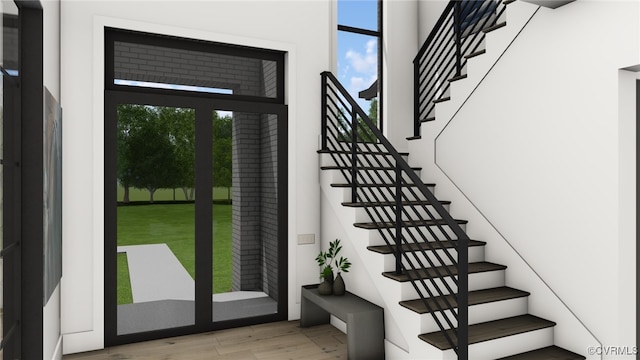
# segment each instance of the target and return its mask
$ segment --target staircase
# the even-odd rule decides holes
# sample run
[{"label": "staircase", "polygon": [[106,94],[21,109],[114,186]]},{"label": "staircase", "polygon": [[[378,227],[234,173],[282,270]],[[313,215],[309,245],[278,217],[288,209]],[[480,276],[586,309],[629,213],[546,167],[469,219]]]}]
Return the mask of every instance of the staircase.
[{"label": "staircase", "polygon": [[[420,177],[421,169],[408,166],[409,153],[398,153],[331,73],[325,72],[322,76],[322,147],[321,151],[322,187],[343,226],[353,228],[349,239],[365,264],[381,294],[395,293],[384,297],[385,314],[397,320],[408,343],[407,359],[585,359],[585,357],[554,345],[554,322],[528,313],[528,292],[524,289],[515,289],[505,285],[506,266],[485,261],[484,254],[486,243],[480,239],[470,239],[465,232],[467,221],[453,218],[449,212],[452,202],[435,198],[435,184],[425,184]],[[513,0],[476,2],[475,8],[459,8],[459,2],[452,2],[450,6],[461,25],[454,26],[460,35],[455,46],[456,61],[443,72],[450,81],[428,80],[418,70],[416,77],[416,133],[411,139],[420,139],[420,128],[424,123],[435,120],[436,106],[452,99],[451,84],[467,78],[467,60],[486,54],[483,35],[506,27],[504,16],[506,7]],[[470,22],[459,14],[474,14],[476,22]],[[418,54],[417,70],[425,66],[419,60],[424,54]],[[462,37],[474,40],[466,46]],[[360,238],[369,239],[369,243],[361,242]],[[444,14],[439,23],[446,23]],[[439,35],[430,35],[431,41]]]},{"label": "staircase", "polygon": [[[469,240],[468,273],[469,278],[468,305],[469,324],[468,329],[468,359],[475,359],[585,359],[585,357],[556,346],[553,342],[553,328],[556,324],[552,321],[527,313],[527,298],[530,294],[526,291],[505,286],[505,276],[506,266],[484,261],[484,249],[486,242],[479,240]],[[397,304],[386,304],[385,311],[395,312],[402,311],[412,314],[420,330],[413,335],[426,344],[442,352],[442,359],[456,358],[454,347],[446,337],[456,339],[456,327],[445,327],[445,331],[439,329],[435,316],[445,323],[437,309],[458,308],[457,295],[450,281],[458,276],[457,267],[452,265],[429,266],[427,258],[435,265],[439,256],[446,264],[444,252],[457,249],[456,239],[439,241],[431,239],[426,241],[406,242],[401,245],[401,252],[415,258],[422,258],[424,267],[397,272],[384,265],[380,269],[379,276],[402,285],[422,281],[426,284],[436,283],[444,287],[441,282],[449,282],[452,292],[444,291],[442,295],[434,295],[438,293],[434,288],[430,290],[432,296],[421,297],[420,291],[412,291],[408,285],[399,292],[406,294]],[[397,223],[392,216],[384,217],[396,205],[384,193],[397,184],[391,183],[368,183],[359,185],[371,190],[366,200],[344,201],[339,206],[355,209],[353,219],[342,219],[356,228],[376,233],[394,230]],[[351,196],[351,187],[347,179],[337,180],[350,167],[333,165],[322,166],[322,171],[330,174],[323,190],[336,193],[348,200]],[[393,264],[397,249],[396,245],[383,243],[379,238],[368,245],[358,239],[351,239],[356,247],[385,258],[381,264]],[[400,222],[404,234],[411,233],[420,228],[447,227],[442,220],[427,220],[415,213],[410,217],[406,215]],[[325,164],[334,162],[333,157],[339,156],[338,152],[326,150],[320,152]],[[385,152],[358,152],[358,157],[378,158],[381,163]],[[402,204],[408,206],[431,206],[430,201],[416,199]],[[419,352],[411,351],[408,358],[426,358]],[[381,167],[365,169],[370,172],[388,170]],[[376,282],[381,284],[382,292],[389,288],[383,282]],[[448,201],[438,201],[444,206],[451,206]],[[465,220],[455,220],[456,224],[465,225]],[[435,184],[424,184],[434,190]],[[375,234],[371,234],[368,238],[375,239]]]}]

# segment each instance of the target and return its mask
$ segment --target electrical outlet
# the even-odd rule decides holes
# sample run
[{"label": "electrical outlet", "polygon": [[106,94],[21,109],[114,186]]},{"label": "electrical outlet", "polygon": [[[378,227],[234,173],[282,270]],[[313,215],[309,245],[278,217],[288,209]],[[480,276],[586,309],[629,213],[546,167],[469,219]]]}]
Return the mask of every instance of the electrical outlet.
[{"label": "electrical outlet", "polygon": [[299,234],[298,237],[298,243],[299,245],[308,244],[314,244],[315,242],[315,235],[313,234]]}]

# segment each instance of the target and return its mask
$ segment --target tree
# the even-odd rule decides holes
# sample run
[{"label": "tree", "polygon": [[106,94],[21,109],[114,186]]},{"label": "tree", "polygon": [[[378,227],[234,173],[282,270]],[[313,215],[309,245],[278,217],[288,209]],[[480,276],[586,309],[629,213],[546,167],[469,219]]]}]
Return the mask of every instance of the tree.
[{"label": "tree", "polygon": [[213,160],[212,164],[213,178],[213,184],[217,187],[226,187],[228,196],[227,200],[231,203],[231,195],[230,191],[232,186],[232,127],[233,123],[232,118],[228,116],[220,117],[214,111],[213,122]]},{"label": "tree", "polygon": [[[167,135],[172,148],[174,165],[176,172],[170,175],[169,183],[171,183],[171,188],[182,188],[186,199],[193,200],[194,196],[195,180],[195,110],[188,108],[158,107],[159,123],[168,130]],[[190,193],[187,189],[191,189]]]},{"label": "tree", "polygon": [[118,131],[117,138],[117,178],[119,182],[124,189],[124,193],[123,202],[127,203],[130,201],[129,196],[129,191],[134,181],[134,174],[132,171],[132,162],[136,160],[132,157],[130,145],[130,140],[138,128],[138,124],[144,123],[151,115],[150,111],[144,106],[138,105],[122,104],[118,106],[118,116],[117,127]]},{"label": "tree", "polygon": [[150,194],[150,203],[154,202],[153,196],[156,190],[162,188],[170,188],[174,186],[176,182],[176,177],[179,172],[178,164],[170,138],[168,128],[161,123],[156,112],[155,116],[151,116],[144,122],[137,124],[137,128],[129,137],[129,147],[131,158],[130,168],[133,174],[132,186],[141,189],[147,189]]},{"label": "tree", "polygon": [[188,151],[189,146],[193,147],[193,140],[189,140],[189,134],[195,132],[188,125],[193,122],[193,110],[186,110],[138,105],[125,104],[118,107],[118,156],[117,172],[118,180],[125,189],[124,202],[129,202],[129,188],[148,189],[150,196],[150,203],[154,202],[153,196],[156,190],[162,188],[173,188],[178,184],[182,186],[187,183],[193,183],[192,175],[190,181],[189,172],[193,170],[194,161],[188,162],[189,157],[193,158],[194,150]]}]

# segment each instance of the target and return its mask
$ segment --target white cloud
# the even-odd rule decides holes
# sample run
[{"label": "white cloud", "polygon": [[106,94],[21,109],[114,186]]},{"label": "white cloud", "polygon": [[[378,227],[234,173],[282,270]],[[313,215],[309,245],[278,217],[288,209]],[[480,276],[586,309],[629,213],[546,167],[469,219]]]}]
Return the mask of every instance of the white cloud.
[{"label": "white cloud", "polygon": [[348,50],[345,55],[345,57],[349,62],[349,63],[354,70],[359,73],[368,75],[377,73],[377,40],[369,40],[365,45],[365,55],[352,49]]},{"label": "white cloud", "polygon": [[350,82],[350,88],[351,90],[360,91],[365,89],[369,86],[365,84],[365,82],[364,78],[360,77],[351,77]]},{"label": "white cloud", "polygon": [[372,39],[368,41],[366,45],[366,53],[369,54],[376,54],[377,44],[377,40],[373,39]]}]

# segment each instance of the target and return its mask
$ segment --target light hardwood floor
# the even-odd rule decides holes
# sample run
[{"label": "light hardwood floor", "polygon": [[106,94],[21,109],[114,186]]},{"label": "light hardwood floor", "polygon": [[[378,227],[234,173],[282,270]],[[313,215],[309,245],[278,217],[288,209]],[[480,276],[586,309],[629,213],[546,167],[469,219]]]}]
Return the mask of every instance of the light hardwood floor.
[{"label": "light hardwood floor", "polygon": [[63,360],[122,360],[126,359],[145,360],[198,360],[202,359],[249,360],[294,360],[301,359],[308,360],[347,359],[346,335],[330,325],[321,325],[308,328],[300,328],[298,321],[272,323],[172,338],[163,339],[140,343],[117,346],[98,351],[63,356]]}]

